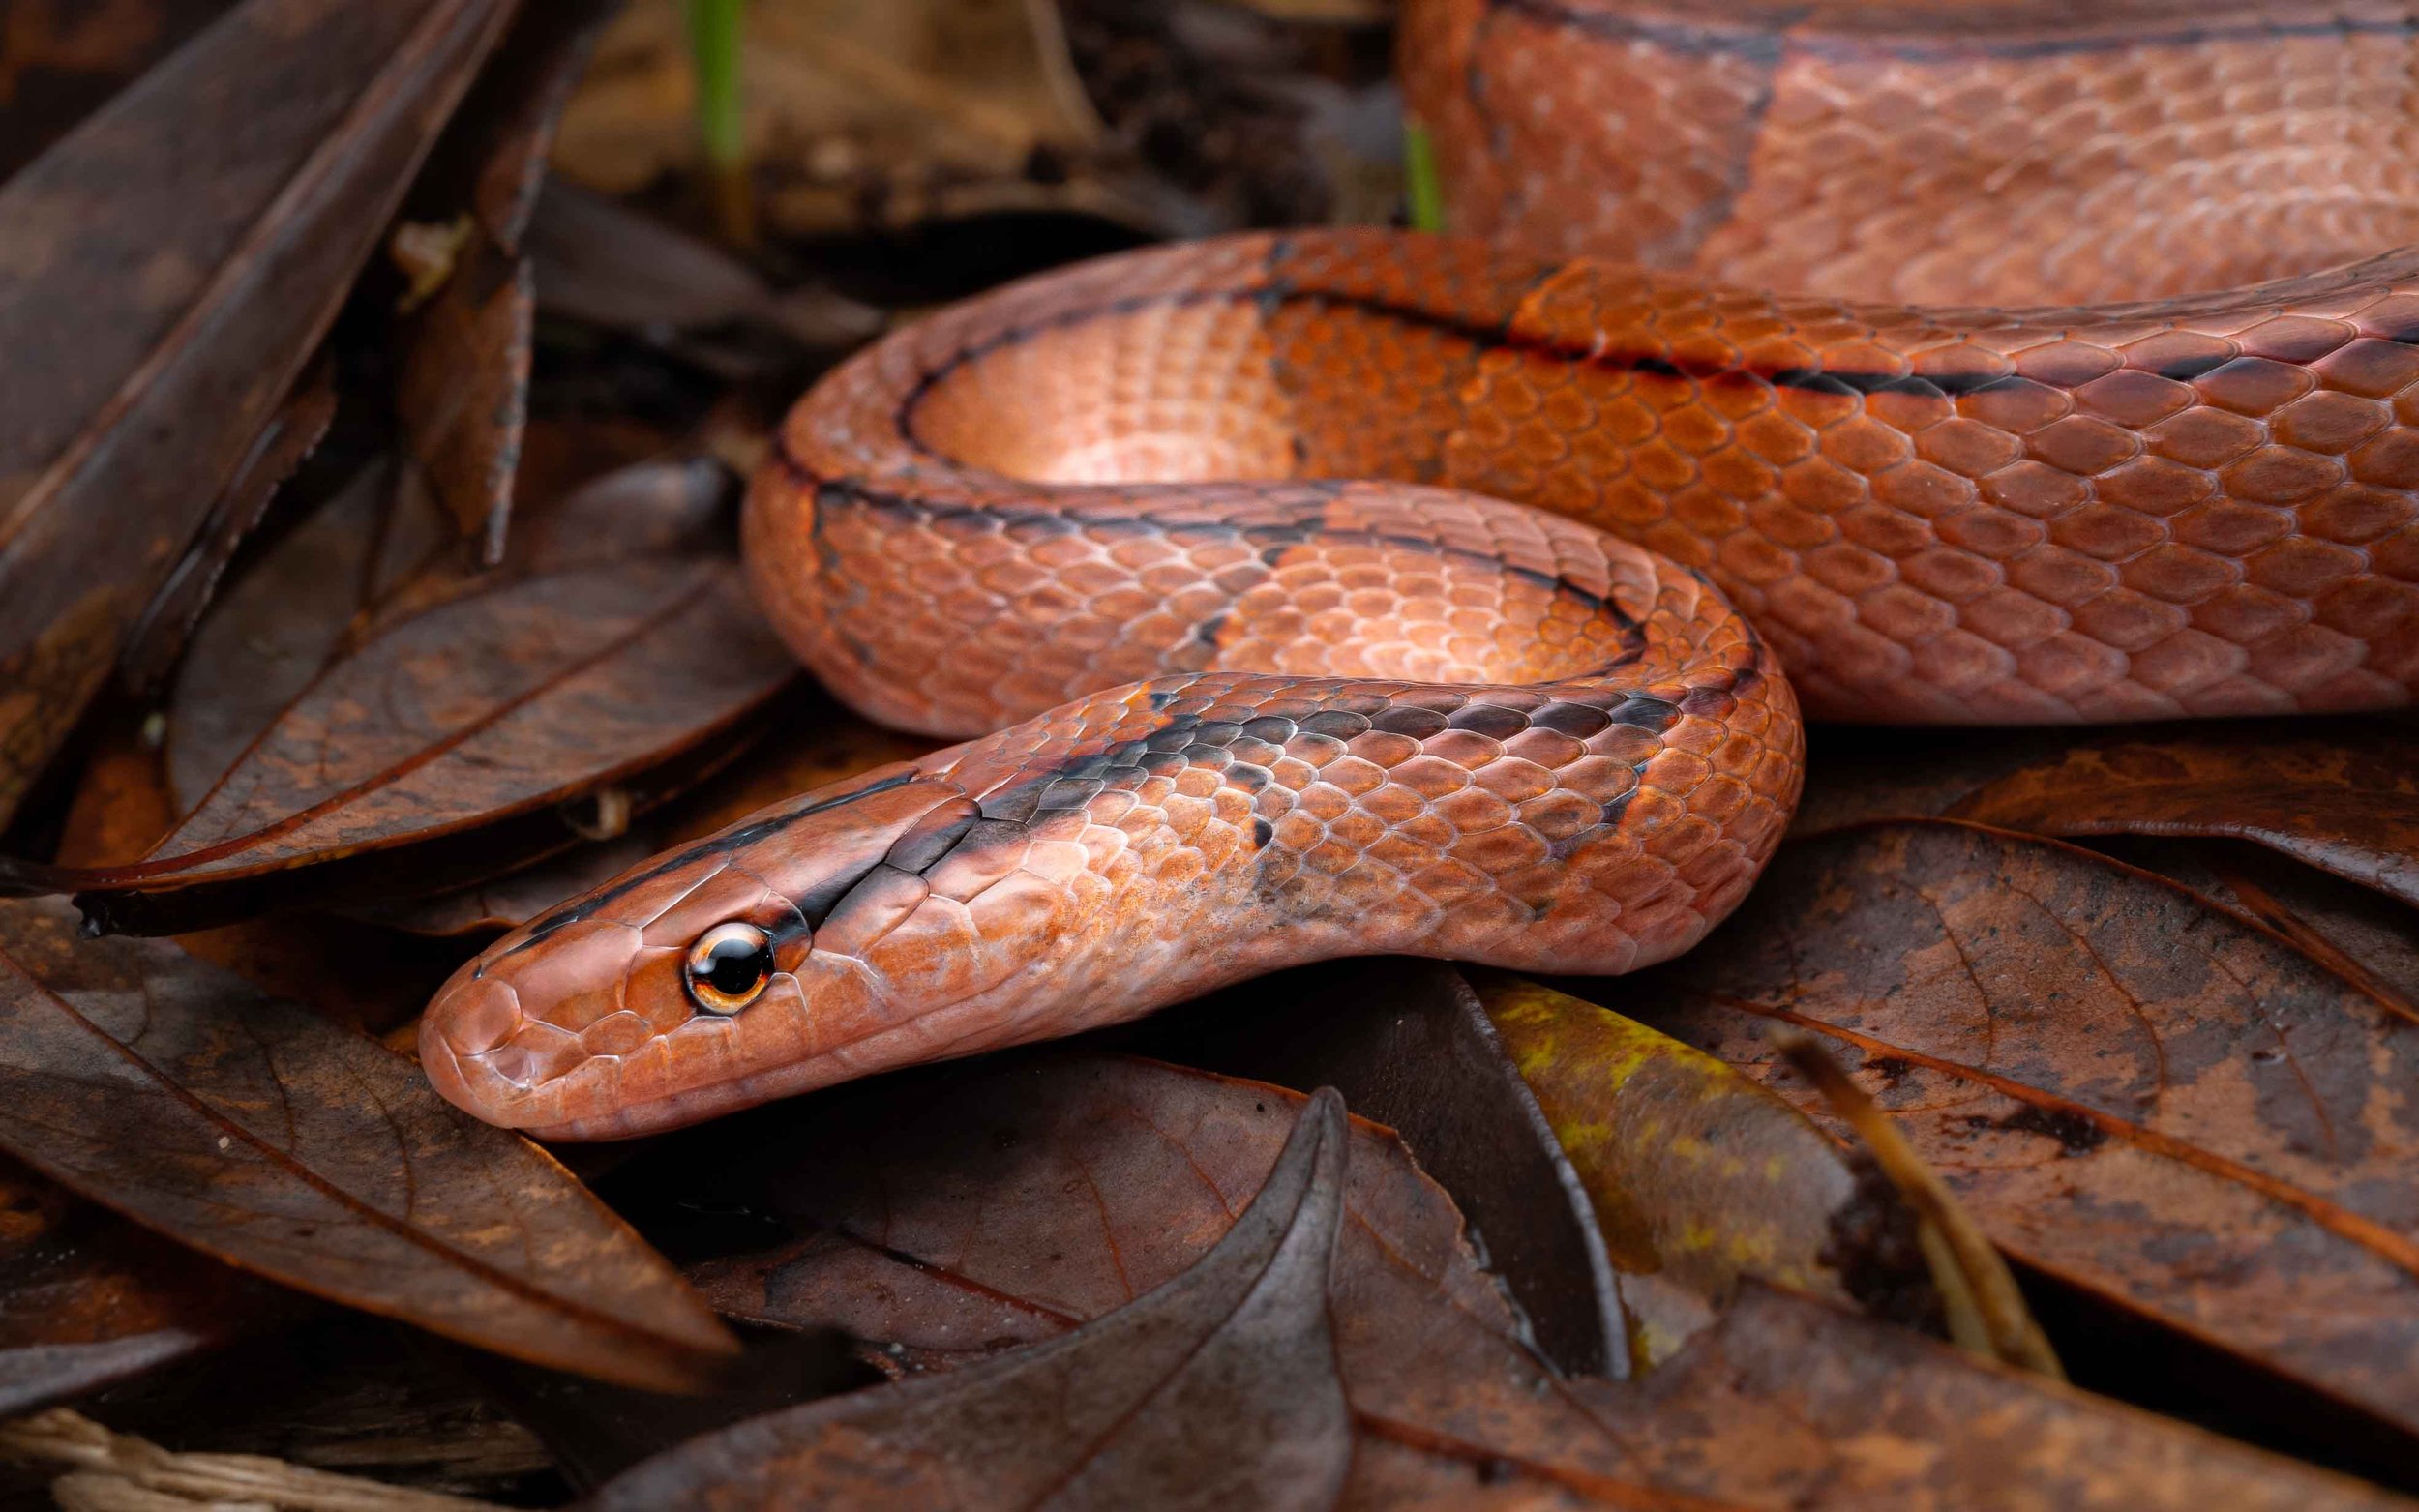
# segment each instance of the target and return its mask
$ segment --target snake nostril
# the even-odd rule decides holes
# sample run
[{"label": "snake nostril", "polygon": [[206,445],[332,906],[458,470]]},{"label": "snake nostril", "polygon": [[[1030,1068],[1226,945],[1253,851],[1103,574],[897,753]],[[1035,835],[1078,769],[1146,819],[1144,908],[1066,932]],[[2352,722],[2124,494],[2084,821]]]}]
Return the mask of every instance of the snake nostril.
[{"label": "snake nostril", "polygon": [[509,986],[492,978],[475,978],[461,983],[443,995],[427,1016],[430,1031],[441,1036],[453,1052],[463,1056],[482,1054],[503,1044],[523,1023],[517,993]]}]

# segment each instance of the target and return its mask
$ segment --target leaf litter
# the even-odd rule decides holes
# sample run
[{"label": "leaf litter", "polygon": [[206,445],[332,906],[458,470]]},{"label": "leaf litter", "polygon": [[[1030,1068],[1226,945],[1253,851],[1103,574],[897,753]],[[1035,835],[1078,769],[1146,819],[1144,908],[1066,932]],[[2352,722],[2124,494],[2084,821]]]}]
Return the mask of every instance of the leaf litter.
[{"label": "leaf litter", "polygon": [[[1171,1483],[1315,1505],[2373,1505],[2377,1493],[2099,1398],[1973,1363],[1913,1332],[1906,1225],[1758,1030],[1790,1018],[1841,1059],[2025,1270],[2121,1311],[2150,1336],[2240,1352],[2288,1385],[2228,1388],[2250,1411],[2308,1395],[2375,1427],[2409,1422],[2411,915],[2407,725],[2307,720],[2293,726],[1871,738],[1822,731],[1801,833],[1749,907],[1761,935],[1620,985],[1632,1023],[1535,986],[1487,985],[1489,1015],[1442,965],[1280,979],[1257,1010],[1293,1039],[1210,1017],[1187,1057],[1345,1092],[1402,1138],[1278,1087],[1076,1050],[918,1073],[583,1165],[663,1242],[642,1177],[747,1218],[688,1264],[726,1312],[784,1330],[840,1326],[903,1382],[778,1413],[690,1441],[616,1487],[684,1485],[731,1505],[789,1504],[855,1485],[869,1463],[925,1488],[1021,1465],[1061,1498],[1160,1499]],[[247,1270],[535,1359],[709,1393],[679,1413],[539,1385],[586,1435],[667,1445],[784,1398],[710,1380],[727,1340],[641,1241],[533,1148],[461,1120],[373,1043],[461,935],[519,922],[651,845],[914,747],[780,691],[795,686],[731,573],[726,476],[670,425],[612,384],[787,386],[884,318],[825,282],[792,242],[735,252],[538,171],[544,158],[689,219],[686,108],[671,4],[633,5],[549,142],[599,8],[429,3],[421,52],[347,56],[464,103],[382,136],[276,138],[345,168],[343,225],[278,311],[246,267],[216,344],[174,352],[159,411],[204,417],[171,439],[213,484],[176,500],[91,493],[175,537],[15,667],[66,697],[13,725],[0,793],[22,793],[109,669],[136,694],[174,670],[164,760],[135,706],[100,720],[56,860],[121,870],[95,906],[138,927],[191,926],[168,880],[231,916],[342,898],[345,863],[374,857],[390,900],[342,917],[285,912],[186,938],[75,945],[58,903],[1,904],[10,1146],[140,1229],[31,1171],[0,1181],[0,1367],[28,1363],[45,1401],[186,1354],[225,1324],[276,1327],[285,1293]],[[1391,211],[1393,111],[1334,65],[1363,7],[1069,4],[867,8],[816,0],[759,28],[756,188],[776,232],[892,230],[1009,210],[1080,211],[1160,232]],[[311,354],[355,373],[361,335],[316,336],[408,181],[404,217],[443,228],[419,311],[362,325],[400,356],[404,432],[348,452],[358,394],[339,380],[352,489],[279,496],[266,550],[243,540],[325,421]],[[1106,1439],[1070,1444],[1003,1383],[1050,1379],[1126,1414]],[[648,608],[678,624],[633,709],[580,678],[643,640]],[[39,483],[59,500],[159,459],[112,432]],[[1970,825],[1841,825],[1937,815],[2083,836],[2193,890],[2068,846]],[[242,226],[248,204],[134,164],[126,182]],[[766,397],[731,390],[712,405],[712,449],[743,457]],[[275,75],[255,0],[206,39]],[[548,344],[607,375],[556,373],[553,398],[609,396],[610,417],[546,413]],[[37,531],[0,540],[0,573],[78,570]],[[21,401],[73,428],[92,396],[74,382]],[[545,1230],[515,1270],[474,1220]],[[1133,1341],[1174,1337],[1206,1350],[1153,1377]],[[78,372],[154,340],[134,309]],[[302,0],[275,0],[313,26],[370,25]],[[196,76],[181,57],[143,86],[166,94]],[[139,90],[93,119],[142,120]],[[53,61],[88,44],[52,24]]]},{"label": "leaf litter", "polygon": [[[1513,1315],[1457,1238],[1457,1215],[1387,1132],[1344,1118],[1340,1102],[1141,1060],[1047,1050],[925,1072],[747,1123],[720,1138],[822,1158],[776,1162],[778,1191],[749,1191],[741,1173],[700,1194],[798,1226],[802,1237],[759,1258],[694,1268],[718,1306],[760,1320],[842,1328],[905,1376],[901,1383],[767,1415],[672,1449],[605,1489],[593,1504],[785,1507],[871,1498],[873,1504],[997,1506],[1163,1500],[1171,1487],[1262,1485],[1274,1452],[1261,1423],[1292,1413],[1286,1493],[1312,1505],[2039,1506],[2392,1505],[2391,1497],[2149,1415],[1965,1358],[1912,1335],[1755,1286],[1657,1371],[1635,1382],[1561,1379],[1526,1349]],[[716,1169],[711,1139],[666,1148],[677,1170]],[[1171,1336],[1215,1355],[1215,1371],[1172,1370]],[[1218,1425],[1240,1425],[1212,1470],[1199,1465]],[[1351,1433],[1331,1429],[1338,1382]]]},{"label": "leaf litter", "polygon": [[54,1179],[212,1256],[298,1288],[487,1347],[613,1379],[669,1387],[700,1380],[731,1341],[668,1266],[552,1161],[519,1137],[479,1123],[436,1097],[408,1062],[161,941],[77,941],[74,912],[55,899],[0,903],[0,1146]]}]

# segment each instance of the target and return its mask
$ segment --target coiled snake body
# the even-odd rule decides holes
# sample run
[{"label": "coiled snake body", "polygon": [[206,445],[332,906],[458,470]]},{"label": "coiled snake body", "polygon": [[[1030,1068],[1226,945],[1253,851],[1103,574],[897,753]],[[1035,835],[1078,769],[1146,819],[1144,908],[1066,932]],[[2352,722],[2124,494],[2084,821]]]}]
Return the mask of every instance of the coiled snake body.
[{"label": "coiled snake body", "polygon": [[644,1132],[879,1069],[1078,1030],[1295,962],[1405,951],[1551,972],[1615,973],[1684,951],[1740,901],[1781,835],[1801,783],[1800,698],[1815,717],[1895,722],[2047,722],[2399,706],[2419,682],[2419,252],[2355,258],[2419,236],[2419,12],[1853,4],[1706,18],[1598,0],[1414,0],[1404,22],[1409,103],[1436,133],[1458,225],[1545,246],[1364,230],[1256,235],[1136,253],[1012,286],[890,337],[827,377],[791,415],[746,506],[749,576],[771,619],[828,687],[878,720],[944,735],[991,735],[791,801],[642,868],[500,939],[449,983],[423,1023],[423,1057],[437,1087],[485,1117],[567,1139]]}]

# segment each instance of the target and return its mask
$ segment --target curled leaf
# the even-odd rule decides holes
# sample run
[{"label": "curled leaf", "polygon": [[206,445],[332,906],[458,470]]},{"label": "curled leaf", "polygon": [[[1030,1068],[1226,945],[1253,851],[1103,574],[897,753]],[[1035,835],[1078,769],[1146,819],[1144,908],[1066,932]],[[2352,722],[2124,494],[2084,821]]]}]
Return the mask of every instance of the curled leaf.
[{"label": "curled leaf", "polygon": [[1346,1129],[1341,1100],[1330,1090],[1311,1099],[1257,1196],[1206,1257],[1134,1303],[1071,1335],[941,1376],[790,1409],[707,1436],[627,1472],[598,1493],[596,1509],[884,1503],[984,1507],[1152,1505],[1178,1496],[1194,1504],[1322,1509],[1333,1505],[1353,1460],[1352,1431],[1329,1311],[1329,1273],[1343,1215]]},{"label": "curled leaf", "polygon": [[[915,1074],[804,1107],[775,1133],[751,1123],[725,1135],[748,1159],[721,1158],[714,1143],[688,1143],[666,1157],[678,1202],[774,1215],[793,1237],[778,1247],[700,1266],[696,1280],[728,1315],[792,1327],[833,1327],[928,1367],[963,1363],[1003,1347],[1054,1339],[1177,1278],[1213,1247],[1269,1170],[1302,1099],[1277,1088],[1120,1055],[1044,1053]],[[1532,1385],[1544,1374],[1515,1339],[1518,1321],[1465,1242],[1453,1205],[1388,1132],[1356,1120],[1345,1131],[1353,1154],[1342,1196],[1348,1221],[1337,1260],[1339,1349],[1355,1399],[1406,1414],[1428,1379],[1495,1378]],[[1437,1320],[1415,1330],[1389,1321],[1424,1314],[1433,1303]]]},{"label": "curled leaf", "polygon": [[536,304],[530,263],[504,257],[479,245],[455,271],[432,303],[414,316],[405,339],[396,404],[407,450],[409,485],[429,489],[464,535],[478,542],[482,561],[492,564],[502,559],[526,412]]},{"label": "curled leaf", "polygon": [[1441,963],[1384,957],[1313,965],[1229,989],[1182,1012],[1162,1015],[1125,1033],[1127,1046],[1167,1060],[1298,1088],[1333,1084],[1360,1113],[1396,1130],[1420,1169],[1449,1195],[1525,1318],[1528,1333],[1541,1352],[1568,1373],[1624,1375],[1631,1362],[1630,1339],[1642,1329],[1611,1259],[1592,1198],[1487,1014],[1459,972]]}]

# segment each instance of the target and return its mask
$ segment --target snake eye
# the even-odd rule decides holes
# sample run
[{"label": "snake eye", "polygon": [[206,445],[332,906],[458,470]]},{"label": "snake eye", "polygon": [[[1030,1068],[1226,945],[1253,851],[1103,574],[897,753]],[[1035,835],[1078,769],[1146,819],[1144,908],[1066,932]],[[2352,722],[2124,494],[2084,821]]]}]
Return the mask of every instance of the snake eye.
[{"label": "snake eye", "polygon": [[752,925],[737,922],[720,925],[700,937],[687,956],[685,977],[692,1002],[707,1013],[727,1016],[740,1012],[756,999],[776,969],[771,943],[764,932]]}]

